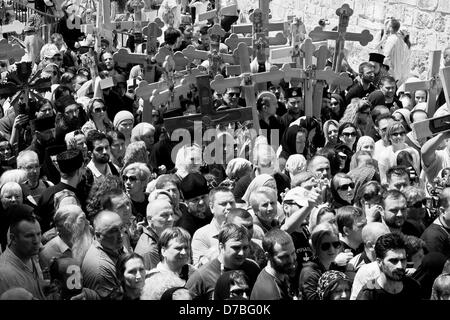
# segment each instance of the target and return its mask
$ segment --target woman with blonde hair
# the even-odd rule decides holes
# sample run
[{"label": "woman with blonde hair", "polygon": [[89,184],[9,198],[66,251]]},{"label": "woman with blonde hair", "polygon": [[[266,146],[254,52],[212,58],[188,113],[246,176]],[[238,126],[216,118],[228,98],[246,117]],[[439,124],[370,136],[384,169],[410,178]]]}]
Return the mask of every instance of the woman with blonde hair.
[{"label": "woman with blonde hair", "polygon": [[122,172],[122,180],[124,184],[125,190],[130,199],[132,203],[132,211],[134,216],[138,217],[139,221],[143,220],[146,215],[146,210],[148,203],[147,196],[145,192],[146,187],[151,177],[151,173],[149,169],[145,163],[139,162],[134,162],[125,167]]}]

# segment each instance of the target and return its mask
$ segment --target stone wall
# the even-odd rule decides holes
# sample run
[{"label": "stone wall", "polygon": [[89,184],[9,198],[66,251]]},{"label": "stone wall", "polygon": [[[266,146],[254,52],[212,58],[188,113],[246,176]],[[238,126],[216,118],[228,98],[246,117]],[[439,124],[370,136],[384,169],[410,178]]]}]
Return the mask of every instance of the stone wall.
[{"label": "stone wall", "polygon": [[[349,51],[349,62],[356,69],[358,64],[368,58],[368,53],[374,49],[380,38],[380,32],[383,27],[383,23],[386,17],[395,17],[401,21],[401,29],[409,33],[412,45],[411,49],[412,53],[410,62],[412,70],[423,78],[428,68],[428,50],[441,50],[450,44],[450,0],[327,0],[272,0],[270,6],[273,20],[286,20],[288,16],[294,15],[302,17],[308,32],[316,26],[320,18],[325,18],[330,21],[329,30],[338,24],[338,18],[335,13],[336,9],[346,2],[355,11],[350,20],[349,31],[359,32],[364,29],[369,29],[374,36],[374,40],[366,47],[351,43],[347,43],[346,47]],[[239,0],[240,8],[253,8],[257,7],[258,0]]]}]

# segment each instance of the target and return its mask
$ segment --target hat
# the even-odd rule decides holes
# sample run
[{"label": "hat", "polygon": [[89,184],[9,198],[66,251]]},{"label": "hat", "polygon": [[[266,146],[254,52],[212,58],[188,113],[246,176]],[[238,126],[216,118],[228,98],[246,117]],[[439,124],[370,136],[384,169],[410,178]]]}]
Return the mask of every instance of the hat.
[{"label": "hat", "polygon": [[298,87],[290,87],[292,88],[287,88],[285,91],[285,95],[284,93],[285,99],[300,97],[302,96],[302,89]]},{"label": "hat", "polygon": [[71,149],[63,152],[57,155],[57,161],[60,171],[63,173],[69,174],[69,173],[73,172],[78,169],[82,166],[84,161],[83,158],[82,154],[80,150]]},{"label": "hat", "polygon": [[55,101],[55,105],[56,109],[59,113],[64,113],[65,108],[70,105],[77,104],[77,103],[73,97],[71,96],[73,95],[66,95],[60,97]]},{"label": "hat", "polygon": [[39,132],[42,132],[51,129],[55,128],[55,116],[50,116],[52,117],[39,118],[35,119],[34,122],[34,129]]},{"label": "hat", "polygon": [[333,285],[337,282],[341,280],[351,282],[347,275],[342,272],[334,270],[330,270],[323,273],[318,282],[317,292],[320,299],[321,300],[329,300],[329,296],[332,292]]},{"label": "hat", "polygon": [[132,120],[134,123],[134,117],[132,113],[128,111],[124,110],[120,111],[115,115],[113,122],[114,127],[117,128],[118,125],[122,122],[126,120]]},{"label": "hat", "polygon": [[385,55],[378,53],[370,53],[369,56],[369,62],[376,62],[382,64],[384,64]]},{"label": "hat", "polygon": [[282,202],[291,201],[295,202],[298,206],[303,207],[309,206],[308,205],[308,203],[309,191],[304,188],[300,187],[295,187],[288,191],[285,196]]},{"label": "hat", "polygon": [[202,174],[198,173],[190,173],[181,181],[180,188],[186,200],[201,196],[209,193],[209,190],[206,178]]},{"label": "hat", "polygon": [[52,58],[57,54],[61,54],[61,53],[56,46],[57,45],[48,45],[44,50],[43,54],[44,58]]}]

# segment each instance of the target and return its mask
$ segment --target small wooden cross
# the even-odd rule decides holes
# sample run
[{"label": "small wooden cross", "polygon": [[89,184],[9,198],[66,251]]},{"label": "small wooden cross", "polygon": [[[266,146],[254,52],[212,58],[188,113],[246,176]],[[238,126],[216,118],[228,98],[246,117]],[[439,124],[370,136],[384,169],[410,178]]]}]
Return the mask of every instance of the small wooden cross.
[{"label": "small wooden cross", "polygon": [[430,116],[434,114],[436,106],[436,103],[438,92],[439,70],[440,66],[441,50],[436,50],[434,51],[430,51],[429,56],[430,66],[428,74],[428,79],[430,80],[415,82],[405,82],[405,91],[411,93],[413,98],[415,91],[419,90],[423,90],[427,91],[427,111]]},{"label": "small wooden cross", "polygon": [[199,22],[206,21],[212,19],[214,19],[214,23],[216,23],[220,24],[222,15],[235,15],[237,12],[237,6],[235,5],[220,7],[220,0],[215,0],[215,9],[202,13],[198,15],[198,20]]},{"label": "small wooden cross", "polygon": [[360,34],[356,33],[348,33],[347,29],[349,22],[349,18],[353,15],[353,11],[348,4],[344,4],[344,5],[336,10],[336,13],[339,17],[339,24],[337,32],[333,31],[323,31],[319,26],[309,33],[309,35],[313,41],[336,40],[335,53],[333,59],[333,70],[336,72],[340,72],[342,62],[343,58],[343,52],[345,41],[358,41],[362,46],[366,46],[370,42],[373,40],[373,36],[369,30],[363,30]]}]

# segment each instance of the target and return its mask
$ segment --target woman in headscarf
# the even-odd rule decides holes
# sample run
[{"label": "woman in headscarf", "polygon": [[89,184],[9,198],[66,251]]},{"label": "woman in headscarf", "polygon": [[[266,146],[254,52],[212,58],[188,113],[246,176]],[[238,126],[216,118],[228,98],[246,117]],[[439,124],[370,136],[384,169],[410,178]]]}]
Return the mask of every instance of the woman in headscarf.
[{"label": "woman in headscarf", "polygon": [[432,291],[433,283],[437,276],[442,273],[443,268],[445,263],[447,259],[442,253],[438,252],[431,252],[424,256],[420,265],[412,276],[412,278],[418,282],[421,286],[422,298],[427,300],[430,296]]},{"label": "woman in headscarf", "polygon": [[350,176],[344,173],[337,173],[333,178],[331,182],[331,188],[330,188],[333,199],[331,204],[332,208],[337,209],[343,206],[352,205],[355,193],[355,185]]},{"label": "woman in headscarf", "polygon": [[256,176],[251,182],[242,198],[245,202],[249,205],[250,194],[254,191],[260,187],[265,186],[272,188],[275,190],[277,190],[276,186],[276,182],[273,176],[272,176],[268,174],[263,174]]},{"label": "woman in headscarf", "polygon": [[125,137],[125,144],[127,147],[130,143],[131,135],[134,124],[134,117],[132,113],[128,111],[122,110],[115,115],[113,123],[114,127],[114,129],[119,131],[123,133]]},{"label": "woman in headscarf", "polygon": [[323,126],[323,130],[325,138],[325,143],[324,148],[333,148],[338,142],[338,131],[339,125],[337,121],[335,120],[329,120],[325,122]]},{"label": "woman in headscarf", "polygon": [[289,157],[294,154],[301,154],[306,155],[306,147],[308,132],[305,128],[301,127],[298,125],[293,125],[288,128],[284,134],[281,143],[281,152],[279,156],[279,166],[281,171],[284,170],[286,162]]},{"label": "woman in headscarf", "polygon": [[408,133],[409,132],[411,131],[411,121],[410,117],[411,111],[405,108],[400,108],[393,112],[392,115],[395,119],[397,121],[401,122]]},{"label": "woman in headscarf", "polygon": [[339,271],[334,270],[330,270],[323,273],[319,280],[318,284],[317,293],[320,300],[349,300],[351,291],[352,283],[348,276],[344,273]]},{"label": "woman in headscarf", "polygon": [[344,100],[341,95],[333,93],[332,95],[331,93],[330,109],[330,113],[331,119],[335,120],[336,121],[340,121],[345,111]]}]

